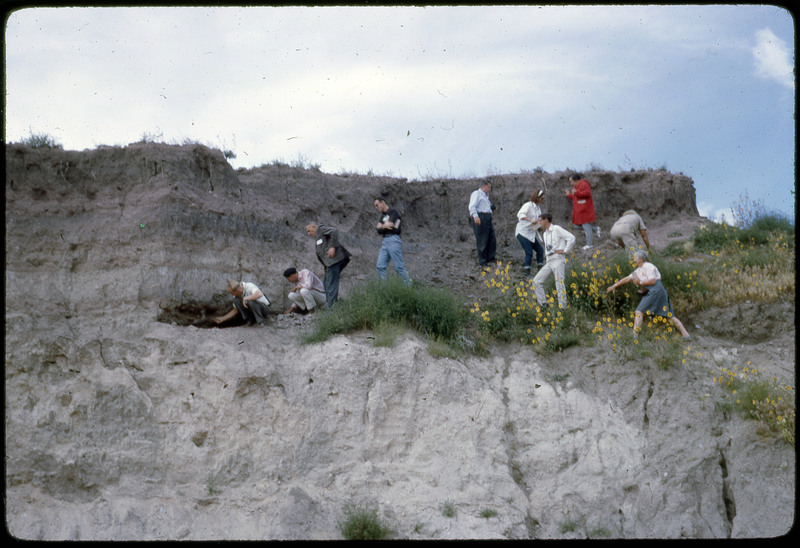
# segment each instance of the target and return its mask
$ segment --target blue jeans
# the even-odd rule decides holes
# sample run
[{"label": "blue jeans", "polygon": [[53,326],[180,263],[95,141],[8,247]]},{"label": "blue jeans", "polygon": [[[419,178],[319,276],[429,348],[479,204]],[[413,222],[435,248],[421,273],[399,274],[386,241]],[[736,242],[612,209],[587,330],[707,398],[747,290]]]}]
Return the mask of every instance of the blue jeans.
[{"label": "blue jeans", "polygon": [[544,262],[544,250],[538,241],[532,242],[521,234],[517,234],[517,239],[524,251],[525,255],[524,266],[526,270],[530,269],[532,261],[533,252],[536,251],[537,265],[540,269]]},{"label": "blue jeans", "polygon": [[584,224],[580,225],[583,229],[585,234],[586,240],[586,246],[593,246],[593,232],[597,227],[589,222]]},{"label": "blue jeans", "polygon": [[397,273],[398,273],[406,284],[410,284],[409,276],[404,265],[402,253],[402,241],[399,235],[392,234],[384,236],[378,257],[376,266],[380,279],[384,280],[388,278],[386,270],[391,260]]}]

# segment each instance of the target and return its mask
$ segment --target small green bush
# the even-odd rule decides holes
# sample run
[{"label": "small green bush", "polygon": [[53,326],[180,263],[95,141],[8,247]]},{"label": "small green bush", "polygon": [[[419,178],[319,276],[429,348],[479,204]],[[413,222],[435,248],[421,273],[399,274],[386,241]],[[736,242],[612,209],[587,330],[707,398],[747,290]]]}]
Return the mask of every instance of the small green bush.
[{"label": "small green bush", "polygon": [[405,324],[432,339],[446,341],[457,341],[459,335],[468,325],[468,317],[464,308],[448,290],[416,283],[412,286],[405,285],[399,277],[394,276],[385,281],[376,280],[359,287],[345,299],[341,300],[332,310],[323,314],[316,319],[312,333],[303,339],[308,343],[322,342],[335,334],[351,332],[362,329],[383,330],[386,324]]},{"label": "small green bush", "polygon": [[58,144],[53,137],[43,133],[35,133],[31,132],[28,138],[23,139],[20,143],[31,148],[42,149],[62,149],[62,145]]},{"label": "small green bush", "polygon": [[348,503],[344,509],[344,515],[343,519],[337,522],[337,528],[345,540],[379,540],[390,539],[396,533],[393,529],[385,524],[381,519],[378,514],[377,508],[369,504],[362,504]]}]

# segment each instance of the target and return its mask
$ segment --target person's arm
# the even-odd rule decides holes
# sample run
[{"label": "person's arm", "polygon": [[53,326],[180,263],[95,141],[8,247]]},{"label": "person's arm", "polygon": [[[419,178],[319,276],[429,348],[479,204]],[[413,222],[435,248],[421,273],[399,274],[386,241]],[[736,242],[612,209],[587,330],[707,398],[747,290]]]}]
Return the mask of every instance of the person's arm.
[{"label": "person's arm", "polygon": [[647,235],[646,229],[641,229],[640,231],[643,241],[645,244],[648,251],[650,251],[650,244]]},{"label": "person's arm", "polygon": [[591,187],[587,181],[583,181],[578,184],[575,190],[574,194],[577,199],[586,199],[591,198]]},{"label": "person's arm", "polygon": [[326,251],[326,253],[329,258],[333,258],[336,254],[337,248],[339,247],[338,232],[337,230],[331,227],[327,227],[320,226],[318,229],[318,236],[327,236],[328,240],[327,241],[329,247]]},{"label": "person's arm", "polygon": [[238,311],[234,306],[227,314],[217,317],[213,319],[214,323],[219,324],[220,324],[229,320],[235,317]]},{"label": "person's arm", "polygon": [[563,252],[565,255],[570,253],[576,241],[576,239],[574,235],[568,231],[562,228],[562,236],[568,241]]},{"label": "person's arm", "polygon": [[606,291],[608,292],[612,292],[618,287],[622,285],[624,285],[632,281],[633,279],[632,274],[621,279],[616,282],[611,286],[608,287]]},{"label": "person's arm", "polygon": [[480,225],[480,218],[477,211],[477,207],[478,195],[477,191],[474,191],[470,197],[468,209],[469,209],[469,213],[476,225]]}]

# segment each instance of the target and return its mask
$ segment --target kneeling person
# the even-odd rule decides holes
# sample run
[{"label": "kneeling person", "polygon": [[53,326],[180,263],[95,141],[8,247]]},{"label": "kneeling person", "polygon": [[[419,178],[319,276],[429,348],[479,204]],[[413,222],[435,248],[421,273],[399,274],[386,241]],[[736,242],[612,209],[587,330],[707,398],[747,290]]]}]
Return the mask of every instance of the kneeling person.
[{"label": "kneeling person", "polygon": [[248,282],[236,281],[229,281],[227,290],[233,297],[233,307],[228,313],[213,320],[217,325],[233,318],[239,313],[249,326],[257,323],[263,327],[269,310],[270,302],[263,294],[256,284]]},{"label": "kneeling person", "polygon": [[284,276],[290,283],[294,284],[288,298],[292,305],[285,313],[286,314],[296,311],[311,312],[320,306],[325,306],[327,301],[324,286],[322,282],[314,273],[307,269],[304,269],[298,272],[293,266],[284,271]]}]

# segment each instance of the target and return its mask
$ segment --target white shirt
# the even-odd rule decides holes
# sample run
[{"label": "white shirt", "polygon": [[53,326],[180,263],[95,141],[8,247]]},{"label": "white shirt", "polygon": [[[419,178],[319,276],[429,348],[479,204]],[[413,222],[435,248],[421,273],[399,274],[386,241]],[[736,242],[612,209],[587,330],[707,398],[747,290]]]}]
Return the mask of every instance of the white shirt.
[{"label": "white shirt", "polygon": [[520,234],[527,239],[533,242],[537,240],[541,241],[539,234],[534,225],[534,224],[529,221],[524,220],[525,216],[529,219],[535,219],[537,223],[541,212],[540,207],[535,203],[531,201],[527,201],[517,213],[518,222],[515,231],[515,237]]},{"label": "white shirt", "polygon": [[469,213],[471,217],[477,217],[479,213],[492,213],[491,203],[487,194],[480,188],[472,192],[469,202]]},{"label": "white shirt", "polygon": [[[242,282],[243,290],[243,298],[255,294],[256,292],[260,292],[260,290],[256,284],[249,282]],[[256,300],[262,303],[267,306],[269,306],[270,302],[262,292],[262,296]]]},{"label": "white shirt", "polygon": [[642,282],[653,278],[657,280],[661,279],[660,273],[655,265],[649,262],[645,262],[639,267],[630,275],[632,279],[637,279]]},{"label": "white shirt", "polygon": [[557,225],[551,224],[549,228],[542,233],[542,237],[546,256],[548,261],[553,257],[558,258],[562,256],[559,254],[553,254],[556,250],[563,250],[566,255],[571,251],[576,241],[575,236],[568,231]]}]

